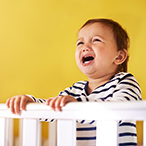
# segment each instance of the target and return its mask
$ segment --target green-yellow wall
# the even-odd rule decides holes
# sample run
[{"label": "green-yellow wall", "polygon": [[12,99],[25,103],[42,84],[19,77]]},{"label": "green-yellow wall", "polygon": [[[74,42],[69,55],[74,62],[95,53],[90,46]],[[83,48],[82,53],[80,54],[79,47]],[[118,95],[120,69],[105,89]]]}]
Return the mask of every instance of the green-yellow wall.
[{"label": "green-yellow wall", "polygon": [[145,77],[146,69],[146,63],[145,59],[146,49],[146,1],[144,0],[70,0],[27,0],[23,1],[19,0],[0,0],[0,102],[3,103],[10,97],[17,94],[34,94],[36,97],[47,98],[58,95],[57,94],[66,87],[79,80],[87,78],[78,70],[75,61],[74,56],[76,39],[78,30],[83,23],[90,18],[97,18],[102,17],[107,18],[111,18],[119,22],[128,32],[131,39],[130,52],[129,71],[134,74],[141,86],[143,99],[146,99],[146,75]]}]

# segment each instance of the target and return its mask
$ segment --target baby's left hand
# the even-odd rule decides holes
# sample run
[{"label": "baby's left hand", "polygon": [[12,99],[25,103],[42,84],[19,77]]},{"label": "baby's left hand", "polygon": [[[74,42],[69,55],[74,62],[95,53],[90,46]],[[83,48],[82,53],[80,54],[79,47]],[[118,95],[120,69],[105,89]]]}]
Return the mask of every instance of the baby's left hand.
[{"label": "baby's left hand", "polygon": [[63,109],[60,109],[68,103],[71,102],[78,102],[73,96],[67,95],[62,95],[60,96],[59,96],[47,99],[46,101],[46,105],[48,105],[55,111],[60,111]]}]

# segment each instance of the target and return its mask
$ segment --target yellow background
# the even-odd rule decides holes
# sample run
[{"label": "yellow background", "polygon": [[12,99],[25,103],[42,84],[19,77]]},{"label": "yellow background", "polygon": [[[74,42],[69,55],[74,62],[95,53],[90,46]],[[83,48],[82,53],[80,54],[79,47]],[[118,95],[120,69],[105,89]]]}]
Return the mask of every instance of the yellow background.
[{"label": "yellow background", "polygon": [[[0,102],[3,103],[10,97],[17,94],[31,94],[41,98],[47,98],[58,95],[58,92],[71,85],[75,82],[86,78],[79,70],[76,65],[74,57],[76,40],[78,30],[84,22],[91,18],[97,18],[101,17],[114,19],[120,23],[128,32],[131,39],[131,43],[129,52],[130,56],[129,67],[128,66],[129,72],[133,73],[141,86],[143,98],[144,100],[146,97],[146,89],[145,91],[146,83],[146,63],[145,59],[146,49],[146,0],[27,0],[23,1],[19,0],[0,0]],[[139,130],[139,142],[142,142],[141,130]],[[139,129],[141,129],[141,124],[138,125]]]}]

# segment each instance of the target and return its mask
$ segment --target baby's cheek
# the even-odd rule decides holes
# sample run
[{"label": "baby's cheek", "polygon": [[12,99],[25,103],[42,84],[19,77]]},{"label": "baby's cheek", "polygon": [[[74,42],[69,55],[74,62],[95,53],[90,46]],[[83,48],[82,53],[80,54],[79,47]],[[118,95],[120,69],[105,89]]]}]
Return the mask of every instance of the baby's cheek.
[{"label": "baby's cheek", "polygon": [[75,59],[78,66],[79,60],[79,54],[76,50],[75,55]]}]

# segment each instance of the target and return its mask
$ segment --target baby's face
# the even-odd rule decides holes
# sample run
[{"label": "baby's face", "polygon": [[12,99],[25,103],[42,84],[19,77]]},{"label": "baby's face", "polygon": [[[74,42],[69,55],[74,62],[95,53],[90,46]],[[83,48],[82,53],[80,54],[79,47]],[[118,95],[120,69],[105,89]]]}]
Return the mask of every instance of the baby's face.
[{"label": "baby's face", "polygon": [[78,34],[78,38],[76,46],[76,51],[75,56],[77,65],[82,72],[87,76],[93,78],[98,78],[109,74],[113,74],[116,72],[117,66],[114,62],[117,56],[118,52],[116,42],[112,31],[109,27],[104,25],[101,23],[95,23],[87,25],[80,30]]}]

